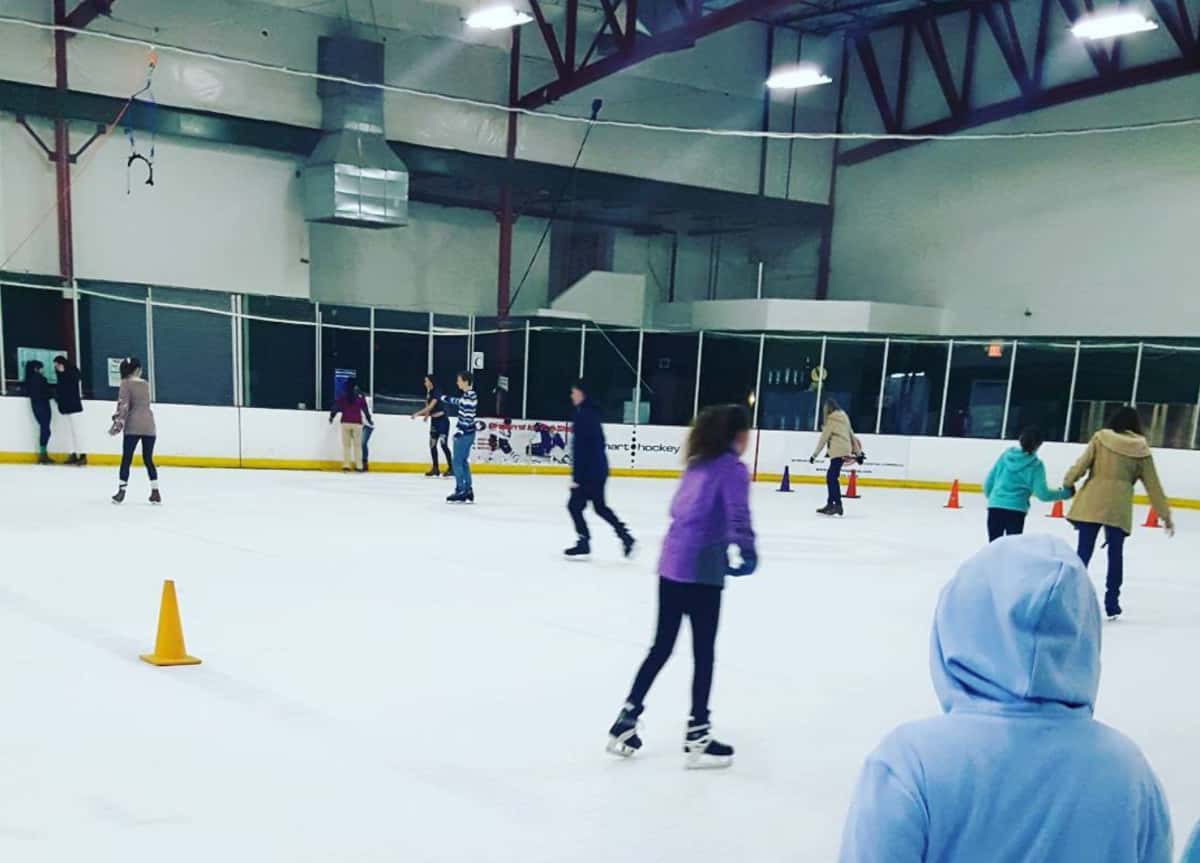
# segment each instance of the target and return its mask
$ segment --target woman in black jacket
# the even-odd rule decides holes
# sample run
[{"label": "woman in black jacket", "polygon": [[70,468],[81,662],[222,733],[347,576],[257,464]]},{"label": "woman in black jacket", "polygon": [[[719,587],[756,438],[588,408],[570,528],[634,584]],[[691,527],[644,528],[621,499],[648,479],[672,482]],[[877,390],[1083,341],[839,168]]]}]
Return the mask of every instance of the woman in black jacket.
[{"label": "woman in black jacket", "polygon": [[612,526],[621,542],[625,557],[631,556],[635,542],[627,528],[606,504],[605,491],[609,468],[600,412],[594,403],[589,399],[583,382],[579,381],[572,386],[570,397],[576,408],[572,426],[572,484],[568,508],[578,535],[577,545],[565,551],[566,557],[578,559],[590,556],[590,532],[582,514],[590,501],[596,514]]},{"label": "woman in black jacket", "polygon": [[55,357],[54,362],[57,378],[55,389],[55,398],[60,414],[64,417],[71,441],[71,452],[66,464],[87,465],[87,455],[80,450],[77,424],[77,416],[83,412],[81,397],[81,379],[79,370],[66,356],[60,355]]},{"label": "woman in black jacket", "polygon": [[47,452],[47,447],[51,434],[51,421],[50,390],[48,382],[43,373],[43,363],[38,360],[29,360],[25,366],[24,388],[26,396],[30,399],[31,408],[39,427],[39,441],[38,464],[52,464]]}]

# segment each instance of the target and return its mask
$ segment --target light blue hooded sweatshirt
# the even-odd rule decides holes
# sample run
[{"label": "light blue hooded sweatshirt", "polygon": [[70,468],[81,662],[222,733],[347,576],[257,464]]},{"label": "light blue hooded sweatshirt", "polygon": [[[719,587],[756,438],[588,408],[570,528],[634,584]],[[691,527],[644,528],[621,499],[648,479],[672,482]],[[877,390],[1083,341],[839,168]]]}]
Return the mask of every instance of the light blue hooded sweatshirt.
[{"label": "light blue hooded sweatshirt", "polygon": [[942,591],[934,618],[930,669],[944,715],[899,726],[866,761],[844,830],[840,863],[1171,863],[1171,833],[1167,806],[1153,771],[1134,742],[1091,717],[1099,683],[1101,620],[1094,589],[1078,556],[1060,539],[1042,534],[999,539],[968,560]]},{"label": "light blue hooded sweatshirt", "polygon": [[1046,502],[1067,499],[1072,493],[1066,488],[1052,489],[1047,488],[1044,464],[1035,453],[1028,453],[1019,447],[1012,447],[1003,453],[993,466],[986,478],[983,487],[990,508],[1029,512],[1031,494]]}]

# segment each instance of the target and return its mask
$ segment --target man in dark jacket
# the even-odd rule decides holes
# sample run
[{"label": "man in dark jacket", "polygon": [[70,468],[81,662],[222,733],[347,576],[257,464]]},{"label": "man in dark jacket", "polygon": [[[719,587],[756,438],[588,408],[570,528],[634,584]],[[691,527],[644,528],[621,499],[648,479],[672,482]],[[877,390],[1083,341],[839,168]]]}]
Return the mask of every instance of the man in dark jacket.
[{"label": "man in dark jacket", "polygon": [[564,552],[570,558],[584,558],[590,554],[590,532],[582,514],[590,501],[596,513],[613,527],[621,541],[624,555],[629,558],[636,543],[626,527],[605,502],[605,488],[609,471],[605,440],[599,408],[588,398],[584,382],[578,381],[572,386],[570,397],[576,408],[572,431],[572,486],[568,507],[578,535],[578,544]]}]

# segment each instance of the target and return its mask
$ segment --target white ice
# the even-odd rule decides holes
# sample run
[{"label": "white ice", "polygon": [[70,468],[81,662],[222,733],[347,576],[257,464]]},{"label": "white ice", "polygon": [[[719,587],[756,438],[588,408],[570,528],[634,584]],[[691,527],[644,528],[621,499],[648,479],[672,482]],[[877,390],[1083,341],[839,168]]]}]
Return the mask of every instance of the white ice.
[{"label": "white ice", "polygon": [[[126,505],[111,505],[112,469],[0,468],[3,557],[0,592],[0,861],[520,861],[827,861],[835,856],[843,816],[862,759],[889,728],[937,709],[927,674],[928,629],[937,589],[984,538],[983,500],[966,494],[962,511],[943,510],[944,493],[867,489],[842,520],[820,519],[821,489],[804,485],[788,496],[760,484],[752,497],[763,562],[758,575],[729,584],[722,613],[713,705],[717,733],[738,748],[730,771],[685,772],[680,751],[690,673],[688,632],[649,697],[642,755],[625,762],[604,754],[605,735],[651,637],[655,563],[673,480],[613,480],[608,498],[641,540],[641,555],[627,564],[607,528],[592,517],[597,554],[590,564],[564,562],[560,552],[572,539],[562,477],[479,476],[476,506],[447,506],[448,481],[408,476],[162,469],[163,507],[149,506],[144,474],[135,475]],[[1134,737],[1165,784],[1180,843],[1200,812],[1197,662],[1200,627],[1200,516],[1184,511],[1175,540],[1139,527],[1128,549],[1125,620],[1106,627],[1099,717]],[[204,665],[160,670],[137,660],[152,644],[162,578],[176,578],[188,648]],[[1070,535],[1041,505],[1030,517],[1030,529]]]}]

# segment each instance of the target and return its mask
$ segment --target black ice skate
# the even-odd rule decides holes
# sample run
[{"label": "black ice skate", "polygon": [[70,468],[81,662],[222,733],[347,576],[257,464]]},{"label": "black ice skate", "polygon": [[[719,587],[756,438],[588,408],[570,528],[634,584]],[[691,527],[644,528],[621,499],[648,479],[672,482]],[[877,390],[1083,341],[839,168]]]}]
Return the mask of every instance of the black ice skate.
[{"label": "black ice skate", "polygon": [[574,546],[565,550],[564,554],[568,559],[575,560],[587,560],[590,556],[590,541],[586,538],[580,537]]},{"label": "black ice skate", "polygon": [[1119,619],[1122,613],[1122,610],[1118,602],[1114,601],[1110,602],[1106,601],[1106,616],[1109,621],[1115,621]]},{"label": "black ice skate", "polygon": [[454,492],[446,498],[447,502],[454,503],[459,503],[464,502],[466,498],[464,493]]},{"label": "black ice skate", "polygon": [[162,499],[160,493],[158,489],[153,489],[150,494],[149,501],[152,504],[162,504]]},{"label": "black ice skate", "polygon": [[606,747],[606,752],[623,757],[630,757],[638,752],[643,744],[638,734],[640,726],[639,718],[644,708],[627,703],[622,708],[617,718],[609,730],[608,741]]},{"label": "black ice skate", "polygon": [[64,464],[70,465],[74,465],[78,464],[79,460],[79,456],[72,452],[66,460]]},{"label": "black ice skate", "polygon": [[432,468],[423,475],[429,477],[437,477],[440,475],[438,470],[436,468]]},{"label": "black ice skate", "polygon": [[844,514],[843,506],[840,504],[828,504],[824,507],[820,508],[816,510],[817,514],[828,516],[843,516]]},{"label": "black ice skate", "polygon": [[76,464],[78,466],[87,466],[87,454],[80,454],[77,459]]},{"label": "black ice skate", "polygon": [[633,557],[635,545],[636,544],[634,539],[629,533],[623,533],[620,537],[624,557],[628,559]]},{"label": "black ice skate", "polygon": [[126,487],[123,483],[119,488],[116,494],[111,497],[114,504],[120,504],[124,502],[126,494]]},{"label": "black ice skate", "polygon": [[710,722],[696,723],[690,720],[684,743],[685,765],[686,769],[701,769],[724,768],[732,765],[734,751],[733,747],[718,741],[712,737]]},{"label": "black ice skate", "polygon": [[39,454],[37,461],[38,465],[47,465],[54,464],[53,460],[44,452]]}]

